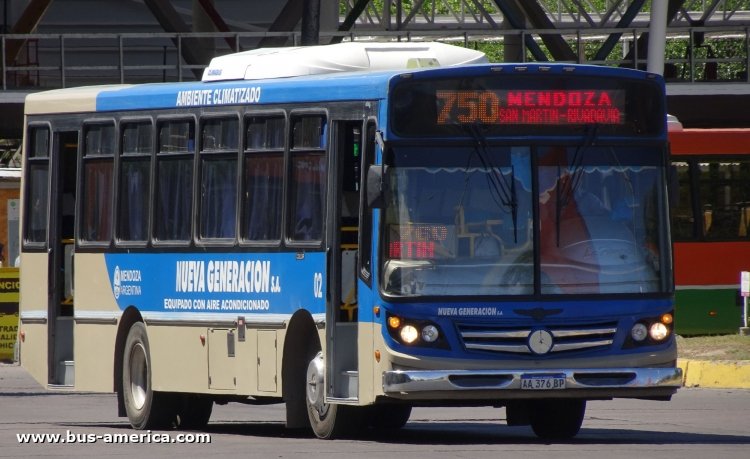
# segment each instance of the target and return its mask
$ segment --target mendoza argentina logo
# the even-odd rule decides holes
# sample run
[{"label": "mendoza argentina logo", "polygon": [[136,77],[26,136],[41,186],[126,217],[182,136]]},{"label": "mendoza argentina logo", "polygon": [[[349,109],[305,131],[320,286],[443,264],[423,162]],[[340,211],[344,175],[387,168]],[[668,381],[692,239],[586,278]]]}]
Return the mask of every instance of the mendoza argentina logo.
[{"label": "mendoza argentina logo", "polygon": [[120,269],[119,265],[116,265],[113,276],[113,290],[115,298],[117,299],[121,296],[140,296],[142,292],[142,288],[140,284],[142,280],[142,275],[140,269]]}]

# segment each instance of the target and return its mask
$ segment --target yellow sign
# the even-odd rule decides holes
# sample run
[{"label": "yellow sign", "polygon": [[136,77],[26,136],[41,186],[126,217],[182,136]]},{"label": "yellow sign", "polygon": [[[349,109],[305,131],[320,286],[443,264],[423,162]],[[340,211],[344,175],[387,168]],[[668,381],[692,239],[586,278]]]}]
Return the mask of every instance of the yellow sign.
[{"label": "yellow sign", "polygon": [[18,327],[19,277],[18,268],[0,268],[0,361],[12,361],[14,357],[14,346],[16,342]]}]

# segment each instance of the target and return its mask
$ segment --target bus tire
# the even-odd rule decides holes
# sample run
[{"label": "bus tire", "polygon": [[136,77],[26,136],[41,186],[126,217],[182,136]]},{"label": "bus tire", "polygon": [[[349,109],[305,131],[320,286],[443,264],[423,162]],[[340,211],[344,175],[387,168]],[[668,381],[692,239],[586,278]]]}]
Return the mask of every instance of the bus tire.
[{"label": "bus tire", "polygon": [[212,414],[213,402],[211,398],[197,394],[179,394],[177,404],[177,425],[180,430],[200,430],[206,427]]},{"label": "bus tire", "polygon": [[397,430],[403,428],[407,423],[411,414],[412,409],[411,405],[391,404],[371,405],[368,410],[368,423],[374,430]]},{"label": "bus tire", "polygon": [[323,439],[331,439],[338,438],[355,433],[360,426],[360,414],[361,410],[356,407],[326,403],[324,382],[325,368],[323,352],[319,350],[310,356],[306,374],[305,402],[311,427],[317,437]]},{"label": "bus tire", "polygon": [[550,440],[564,440],[572,438],[578,434],[583,421],[586,408],[586,401],[581,399],[547,399],[545,400],[535,400],[530,403],[529,421],[533,431],[540,438]]},{"label": "bus tire", "polygon": [[152,373],[149,346],[146,330],[143,322],[136,322],[130,327],[123,351],[123,360],[122,383],[123,399],[127,416],[132,427],[137,430],[154,429],[170,427],[175,417],[174,404],[167,393],[153,392],[151,383]]}]

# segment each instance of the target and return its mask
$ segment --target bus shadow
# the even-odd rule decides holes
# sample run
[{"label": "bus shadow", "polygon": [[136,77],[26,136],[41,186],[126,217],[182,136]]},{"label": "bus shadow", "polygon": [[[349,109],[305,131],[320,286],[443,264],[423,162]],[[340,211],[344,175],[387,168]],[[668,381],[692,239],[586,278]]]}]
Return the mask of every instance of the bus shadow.
[{"label": "bus shadow", "polygon": [[[415,445],[460,445],[483,444],[499,445],[516,444],[562,444],[585,445],[589,444],[666,445],[704,444],[715,445],[750,445],[750,436],[709,434],[680,432],[665,432],[628,429],[582,428],[578,436],[569,440],[551,442],[537,438],[529,427],[510,427],[500,424],[453,422],[417,422],[408,423],[403,429],[390,431],[362,430],[356,435],[345,438],[346,441]],[[215,435],[232,435],[249,437],[313,439],[312,433],[306,430],[294,430],[286,429],[283,422],[255,422],[240,421],[211,423],[204,430],[191,432],[203,432]],[[134,430],[126,423],[60,423],[66,427],[112,429],[122,433],[142,433]],[[172,430],[160,430],[155,432],[172,434],[184,431]]]},{"label": "bus shadow", "polygon": [[61,392],[45,391],[47,392],[39,391],[28,391],[22,390],[20,391],[8,391],[0,392],[0,399],[5,397],[10,398],[48,398],[71,397],[90,397],[93,395],[100,396],[102,395],[97,393],[77,392]]},{"label": "bus shadow", "polygon": [[510,427],[501,424],[453,423],[443,423],[439,425],[429,422],[410,422],[404,429],[388,434],[380,432],[369,432],[368,440],[387,443],[424,444],[442,444],[447,445],[481,443],[494,444],[547,444],[551,443],[566,444],[627,444],[658,445],[673,444],[677,445],[692,444],[750,445],[750,436],[706,434],[697,433],[652,431],[629,429],[583,428],[575,438],[568,440],[551,442],[537,438],[530,427]]},{"label": "bus shadow", "polygon": [[59,427],[94,429],[107,429],[116,430],[118,434],[140,434],[148,432],[157,433],[165,433],[173,435],[179,433],[204,433],[224,435],[252,436],[274,438],[313,438],[312,432],[304,430],[287,429],[282,422],[253,422],[243,421],[210,423],[206,428],[198,430],[160,429],[147,431],[143,430],[134,430],[126,420],[118,423],[108,422],[95,423],[91,422],[72,422],[56,423]]}]

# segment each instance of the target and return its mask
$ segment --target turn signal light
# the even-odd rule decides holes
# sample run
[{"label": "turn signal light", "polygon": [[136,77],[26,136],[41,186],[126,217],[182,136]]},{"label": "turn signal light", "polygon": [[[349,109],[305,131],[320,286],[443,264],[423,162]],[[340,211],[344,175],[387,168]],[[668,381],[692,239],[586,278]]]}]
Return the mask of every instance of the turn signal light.
[{"label": "turn signal light", "polygon": [[390,328],[397,329],[399,328],[401,324],[401,320],[399,317],[395,316],[390,316],[388,319],[388,324]]},{"label": "turn signal light", "polygon": [[663,324],[668,325],[672,324],[673,322],[673,318],[672,314],[668,313],[666,313],[662,315],[660,319]]}]

